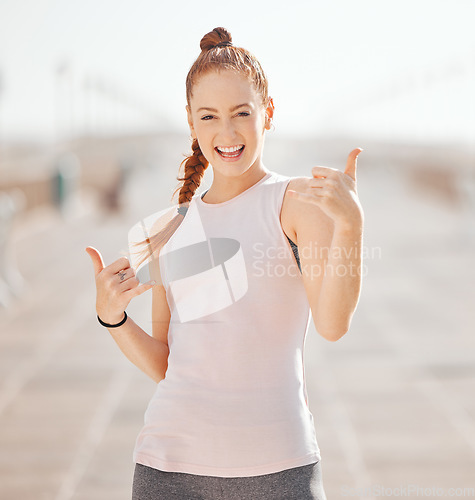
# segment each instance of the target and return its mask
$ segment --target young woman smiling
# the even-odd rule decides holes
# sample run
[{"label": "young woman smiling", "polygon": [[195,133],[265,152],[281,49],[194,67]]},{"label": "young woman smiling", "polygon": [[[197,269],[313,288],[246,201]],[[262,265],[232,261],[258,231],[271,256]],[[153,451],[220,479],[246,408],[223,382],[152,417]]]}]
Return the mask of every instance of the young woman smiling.
[{"label": "young woman smiling", "polygon": [[[322,482],[321,459],[312,416],[308,406],[303,361],[305,338],[311,316],[319,334],[329,341],[336,341],[348,331],[361,289],[361,247],[364,215],[356,191],[356,161],[360,147],[350,152],[345,171],[320,166],[312,168],[311,177],[287,177],[265,168],[262,159],[265,135],[272,125],[274,107],[265,75],[257,59],[245,49],[233,45],[229,31],[217,27],[201,39],[201,53],[189,71],[186,83],[187,117],[193,142],[192,153],[185,161],[176,213],[166,226],[144,240],[150,255],[157,257],[149,266],[153,282],[141,284],[128,260],[123,258],[106,267],[98,250],[87,247],[95,269],[97,291],[96,312],[126,356],[158,383],[134,449],[135,469],[132,500],[171,499],[293,499],[326,499]],[[151,337],[124,313],[131,299],[152,288],[152,333]],[[211,164],[214,178],[209,189],[199,196],[195,194],[206,168]],[[323,248],[352,250],[321,252]],[[280,272],[265,272],[269,267]]]}]

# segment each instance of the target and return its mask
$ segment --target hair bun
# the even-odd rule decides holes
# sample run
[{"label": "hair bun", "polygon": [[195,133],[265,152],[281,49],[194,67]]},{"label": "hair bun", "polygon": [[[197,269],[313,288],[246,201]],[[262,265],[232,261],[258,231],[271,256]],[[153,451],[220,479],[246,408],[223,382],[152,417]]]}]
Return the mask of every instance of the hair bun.
[{"label": "hair bun", "polygon": [[217,27],[207,34],[202,38],[200,43],[200,47],[202,51],[207,51],[212,49],[220,44],[227,45],[232,45],[232,39],[231,35],[229,31],[222,27]]}]

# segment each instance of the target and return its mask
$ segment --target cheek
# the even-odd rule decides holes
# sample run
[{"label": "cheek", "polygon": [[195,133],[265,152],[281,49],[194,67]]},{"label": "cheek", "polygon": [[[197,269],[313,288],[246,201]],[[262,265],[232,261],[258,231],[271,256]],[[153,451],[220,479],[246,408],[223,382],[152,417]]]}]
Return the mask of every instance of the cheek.
[{"label": "cheek", "polygon": [[246,131],[250,134],[256,135],[260,135],[262,129],[264,125],[262,124],[260,120],[252,120],[247,123],[245,129],[246,127]]},{"label": "cheek", "polygon": [[209,127],[205,127],[201,126],[197,125],[199,126],[195,126],[195,132],[197,136],[200,143],[201,144],[206,148],[211,136]]}]

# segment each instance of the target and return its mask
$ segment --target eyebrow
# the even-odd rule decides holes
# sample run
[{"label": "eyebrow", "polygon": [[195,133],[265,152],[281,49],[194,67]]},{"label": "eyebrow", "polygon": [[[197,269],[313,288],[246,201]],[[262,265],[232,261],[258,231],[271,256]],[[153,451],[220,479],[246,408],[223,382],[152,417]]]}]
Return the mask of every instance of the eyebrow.
[{"label": "eyebrow", "polygon": [[[231,112],[239,108],[247,106],[251,107],[251,105],[247,103],[243,103],[243,104],[238,105],[231,108],[230,111]],[[197,110],[197,112],[204,110],[205,110],[217,113],[219,111],[215,109],[207,107],[202,107]]]}]

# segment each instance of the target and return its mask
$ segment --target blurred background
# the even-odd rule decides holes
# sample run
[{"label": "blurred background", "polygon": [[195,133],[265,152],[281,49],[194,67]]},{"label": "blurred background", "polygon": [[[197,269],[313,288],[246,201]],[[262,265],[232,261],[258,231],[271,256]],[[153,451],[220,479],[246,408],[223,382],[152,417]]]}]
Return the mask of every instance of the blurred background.
[{"label": "blurred background", "polygon": [[[475,5],[471,0],[315,1],[165,2],[146,0],[0,0],[0,499],[115,500],[129,499],[133,473],[132,448],[155,384],[128,362],[96,319],[93,269],[84,247],[97,246],[107,265],[127,252],[127,231],[141,218],[170,206],[180,164],[191,147],[186,119],[185,77],[199,50],[200,37],[219,25],[231,31],[234,43],[255,53],[267,74],[275,107],[275,130],[267,134],[263,160],[268,169],[291,176],[310,176],[313,165],[344,169],[348,153],[357,146],[365,149],[358,159],[358,191],[365,213],[365,272],[360,302],[349,332],[336,343],[326,342],[311,325],[306,342],[306,379],[322,460],[324,486],[329,499],[352,498],[475,496],[475,315],[474,311],[475,197]],[[150,333],[150,294],[134,299],[127,312]],[[208,168],[199,193],[211,186],[212,172]]]}]

